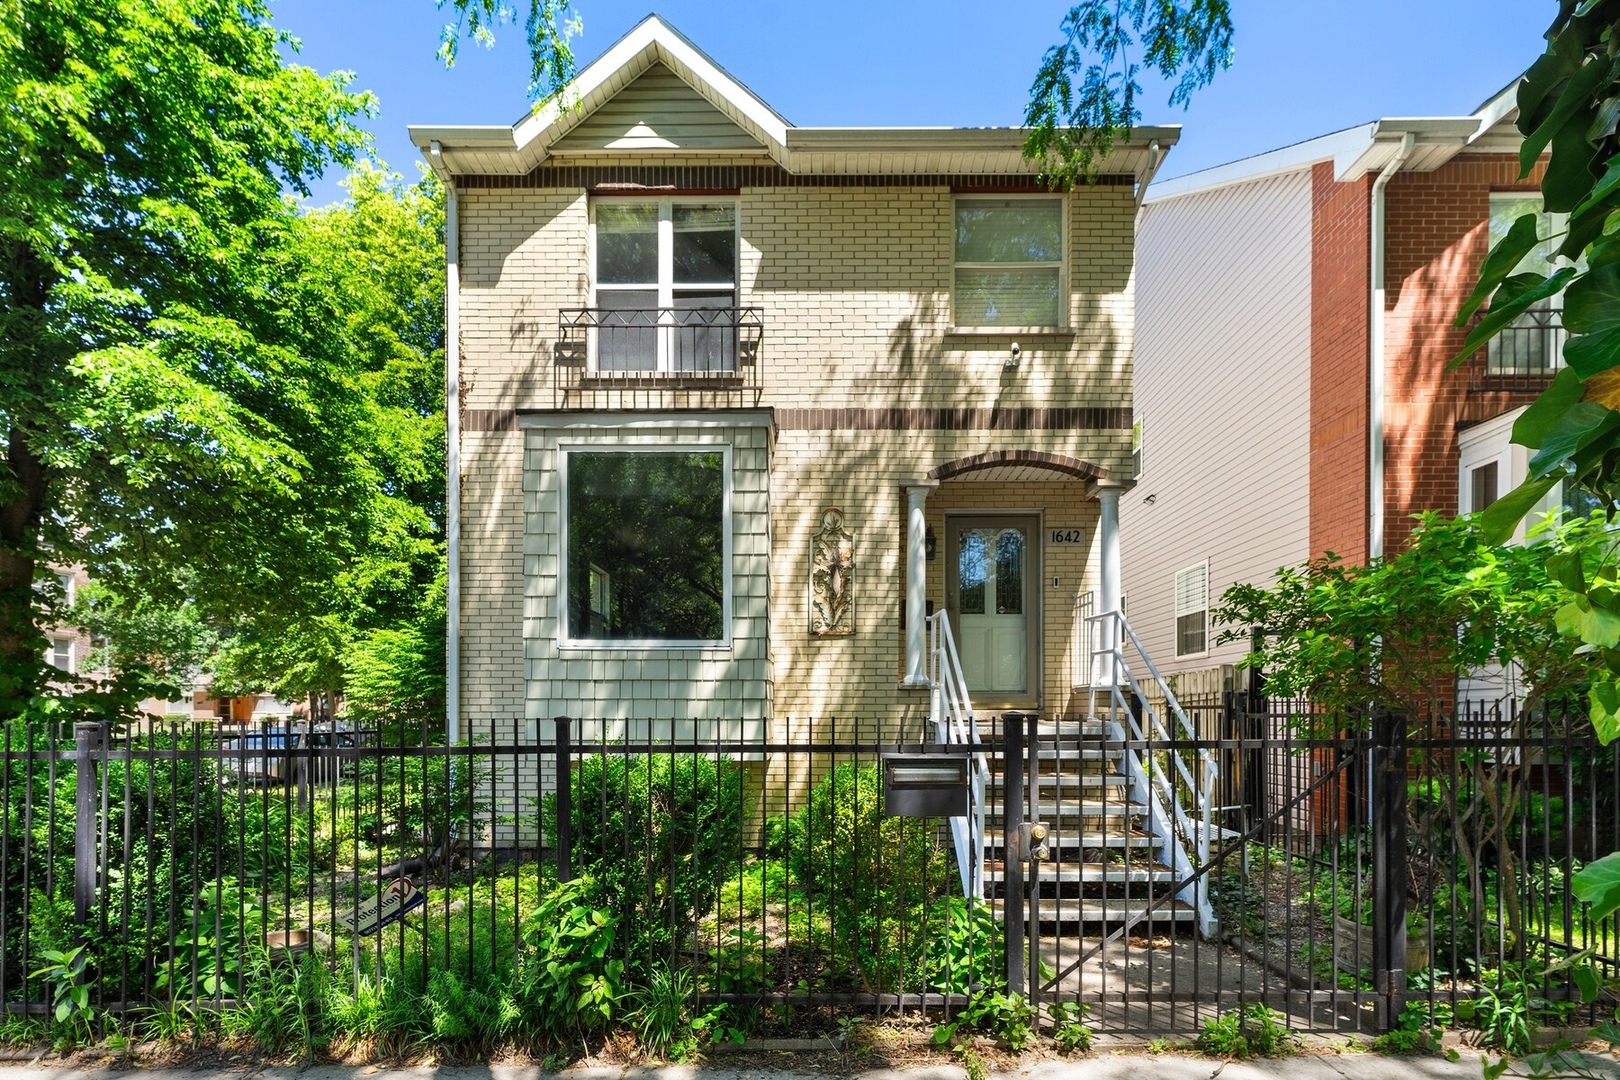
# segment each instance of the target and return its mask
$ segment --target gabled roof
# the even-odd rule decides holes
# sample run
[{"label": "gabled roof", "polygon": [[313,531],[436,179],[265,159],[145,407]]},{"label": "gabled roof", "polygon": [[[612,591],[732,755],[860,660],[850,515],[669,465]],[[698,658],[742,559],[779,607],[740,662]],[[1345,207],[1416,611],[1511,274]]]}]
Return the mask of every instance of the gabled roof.
[{"label": "gabled roof", "polygon": [[1414,148],[1402,171],[1431,172],[1464,152],[1517,152],[1520,136],[1513,124],[1517,117],[1516,102],[1517,78],[1470,115],[1446,117],[1390,117],[1154,184],[1145,201],[1155,202],[1308,168],[1318,163],[1332,161],[1337,181],[1352,181],[1379,171],[1392,159],[1408,133],[1414,136]]},{"label": "gabled roof", "polygon": [[[410,136],[436,168],[449,175],[525,175],[548,159],[580,154],[662,153],[759,157],[762,163],[774,161],[792,173],[849,174],[1035,174],[1040,167],[1023,159],[1024,128],[796,128],[660,17],[651,14],[589,65],[552,101],[510,126],[410,126]],[[1102,165],[1103,172],[1147,178],[1179,136],[1179,127],[1137,128]]]}]

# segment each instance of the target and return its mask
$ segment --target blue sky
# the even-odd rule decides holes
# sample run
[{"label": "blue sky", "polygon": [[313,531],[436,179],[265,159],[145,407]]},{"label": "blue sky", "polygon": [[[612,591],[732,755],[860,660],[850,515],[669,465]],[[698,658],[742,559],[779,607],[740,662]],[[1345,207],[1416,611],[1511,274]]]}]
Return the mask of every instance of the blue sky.
[{"label": "blue sky", "polygon": [[[574,45],[583,65],[654,9],[793,123],[806,126],[1011,125],[1019,123],[1030,83],[1044,48],[1055,42],[1066,3],[1037,0],[895,2],[712,0],[575,0],[584,28]],[[1525,67],[1540,52],[1541,33],[1557,8],[1553,0],[1233,0],[1236,61],[1184,111],[1168,108],[1164,89],[1150,85],[1142,106],[1145,123],[1182,123],[1183,138],[1165,163],[1168,178],[1384,116],[1449,115],[1470,111]],[[524,113],[528,63],[520,26],[503,28],[492,51],[465,42],[458,66],[447,72],[434,56],[445,15],[429,0],[270,0],[274,20],[304,43],[300,61],[323,71],[354,71],[356,87],[376,92],[381,111],[368,122],[381,158],[413,178],[419,158],[404,132],[408,123],[512,123]],[[327,202],[341,196],[335,175],[315,185],[314,202]],[[528,0],[510,0],[522,15]]]}]

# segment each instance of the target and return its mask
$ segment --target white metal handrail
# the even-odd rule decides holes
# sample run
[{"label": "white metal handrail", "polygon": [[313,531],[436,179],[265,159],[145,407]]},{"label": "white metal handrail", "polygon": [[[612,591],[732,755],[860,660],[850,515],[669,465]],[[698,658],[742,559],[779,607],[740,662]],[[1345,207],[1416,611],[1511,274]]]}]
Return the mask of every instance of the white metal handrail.
[{"label": "white metal handrail", "polygon": [[[964,674],[949,621],[944,610],[926,618],[928,630],[928,675],[930,683],[930,716],[936,742],[941,745],[982,746]],[[989,778],[987,756],[982,752],[969,755],[969,803],[967,816],[950,818],[956,856],[965,898],[981,900],[984,896],[985,796]]]},{"label": "white metal handrail", "polygon": [[[1173,737],[1165,719],[1144,693],[1126,654],[1128,644],[1162,695],[1165,705],[1181,734],[1196,742],[1199,734],[1122,613],[1116,610],[1087,616],[1091,664],[1091,711],[1095,716],[1098,691],[1107,692],[1115,736],[1128,729],[1133,739],[1146,742],[1149,738],[1125,696],[1126,688],[1141,705],[1142,718],[1155,741],[1170,742]],[[1212,834],[1213,796],[1219,773],[1218,763],[1208,748],[1198,748],[1202,777],[1196,780],[1183,754],[1166,748],[1166,756],[1196,802],[1197,821],[1191,819],[1154,753],[1128,753],[1137,777],[1147,780],[1139,794],[1150,799],[1150,826],[1172,845],[1173,870],[1190,876],[1195,870],[1186,850],[1196,851],[1198,868],[1207,865]],[[1198,913],[1202,930],[1207,934],[1215,932],[1213,909],[1209,903],[1207,875],[1199,875],[1186,893]],[[1175,836],[1163,828],[1167,821],[1173,822]]]}]

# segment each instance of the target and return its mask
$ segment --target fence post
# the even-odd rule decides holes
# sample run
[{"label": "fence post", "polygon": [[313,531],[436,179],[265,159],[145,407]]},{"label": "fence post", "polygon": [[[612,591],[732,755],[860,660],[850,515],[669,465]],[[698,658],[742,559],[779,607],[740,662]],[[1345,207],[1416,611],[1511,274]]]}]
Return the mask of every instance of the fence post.
[{"label": "fence post", "polygon": [[103,725],[95,722],[82,722],[74,724],[76,775],[76,803],[74,873],[74,920],[81,933],[90,920],[97,893],[99,856],[98,829],[99,789],[96,753],[103,744]]},{"label": "fence post", "polygon": [[571,771],[571,718],[559,715],[555,720],[557,837],[557,874],[559,883],[571,881],[571,851],[573,840]]},{"label": "fence post", "polygon": [[1003,900],[1005,971],[1009,994],[1023,995],[1025,991],[1025,961],[1026,941],[1022,838],[1025,798],[1025,717],[1023,713],[1010,712],[1003,715]]},{"label": "fence post", "polygon": [[1376,1021],[1380,1030],[1391,1030],[1403,1009],[1406,986],[1407,794],[1408,758],[1406,716],[1398,711],[1380,710],[1373,714],[1372,780],[1373,784],[1373,919],[1372,938],[1374,992],[1380,996]]}]

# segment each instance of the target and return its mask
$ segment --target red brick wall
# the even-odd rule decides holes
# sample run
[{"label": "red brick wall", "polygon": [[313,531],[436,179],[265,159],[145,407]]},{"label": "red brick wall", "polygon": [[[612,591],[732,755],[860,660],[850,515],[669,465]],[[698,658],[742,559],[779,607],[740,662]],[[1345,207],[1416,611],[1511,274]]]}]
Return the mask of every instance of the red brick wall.
[{"label": "red brick wall", "polygon": [[1309,493],[1310,549],[1314,556],[1331,551],[1351,561],[1365,561],[1368,489],[1367,408],[1369,212],[1369,182],[1335,183],[1331,161],[1314,166],[1313,179],[1310,489]]},{"label": "red brick wall", "polygon": [[1390,553],[1398,551],[1412,532],[1412,515],[1427,508],[1454,515],[1458,508],[1458,425],[1493,417],[1533,399],[1533,394],[1469,394],[1470,364],[1448,373],[1444,367],[1460,348],[1467,331],[1451,328],[1451,322],[1474,282],[1488,247],[1488,197],[1492,190],[1536,187],[1536,177],[1521,183],[1515,156],[1462,154],[1432,173],[1399,173],[1391,181],[1386,192],[1387,226],[1385,343],[1387,380],[1386,409],[1385,546]]}]

